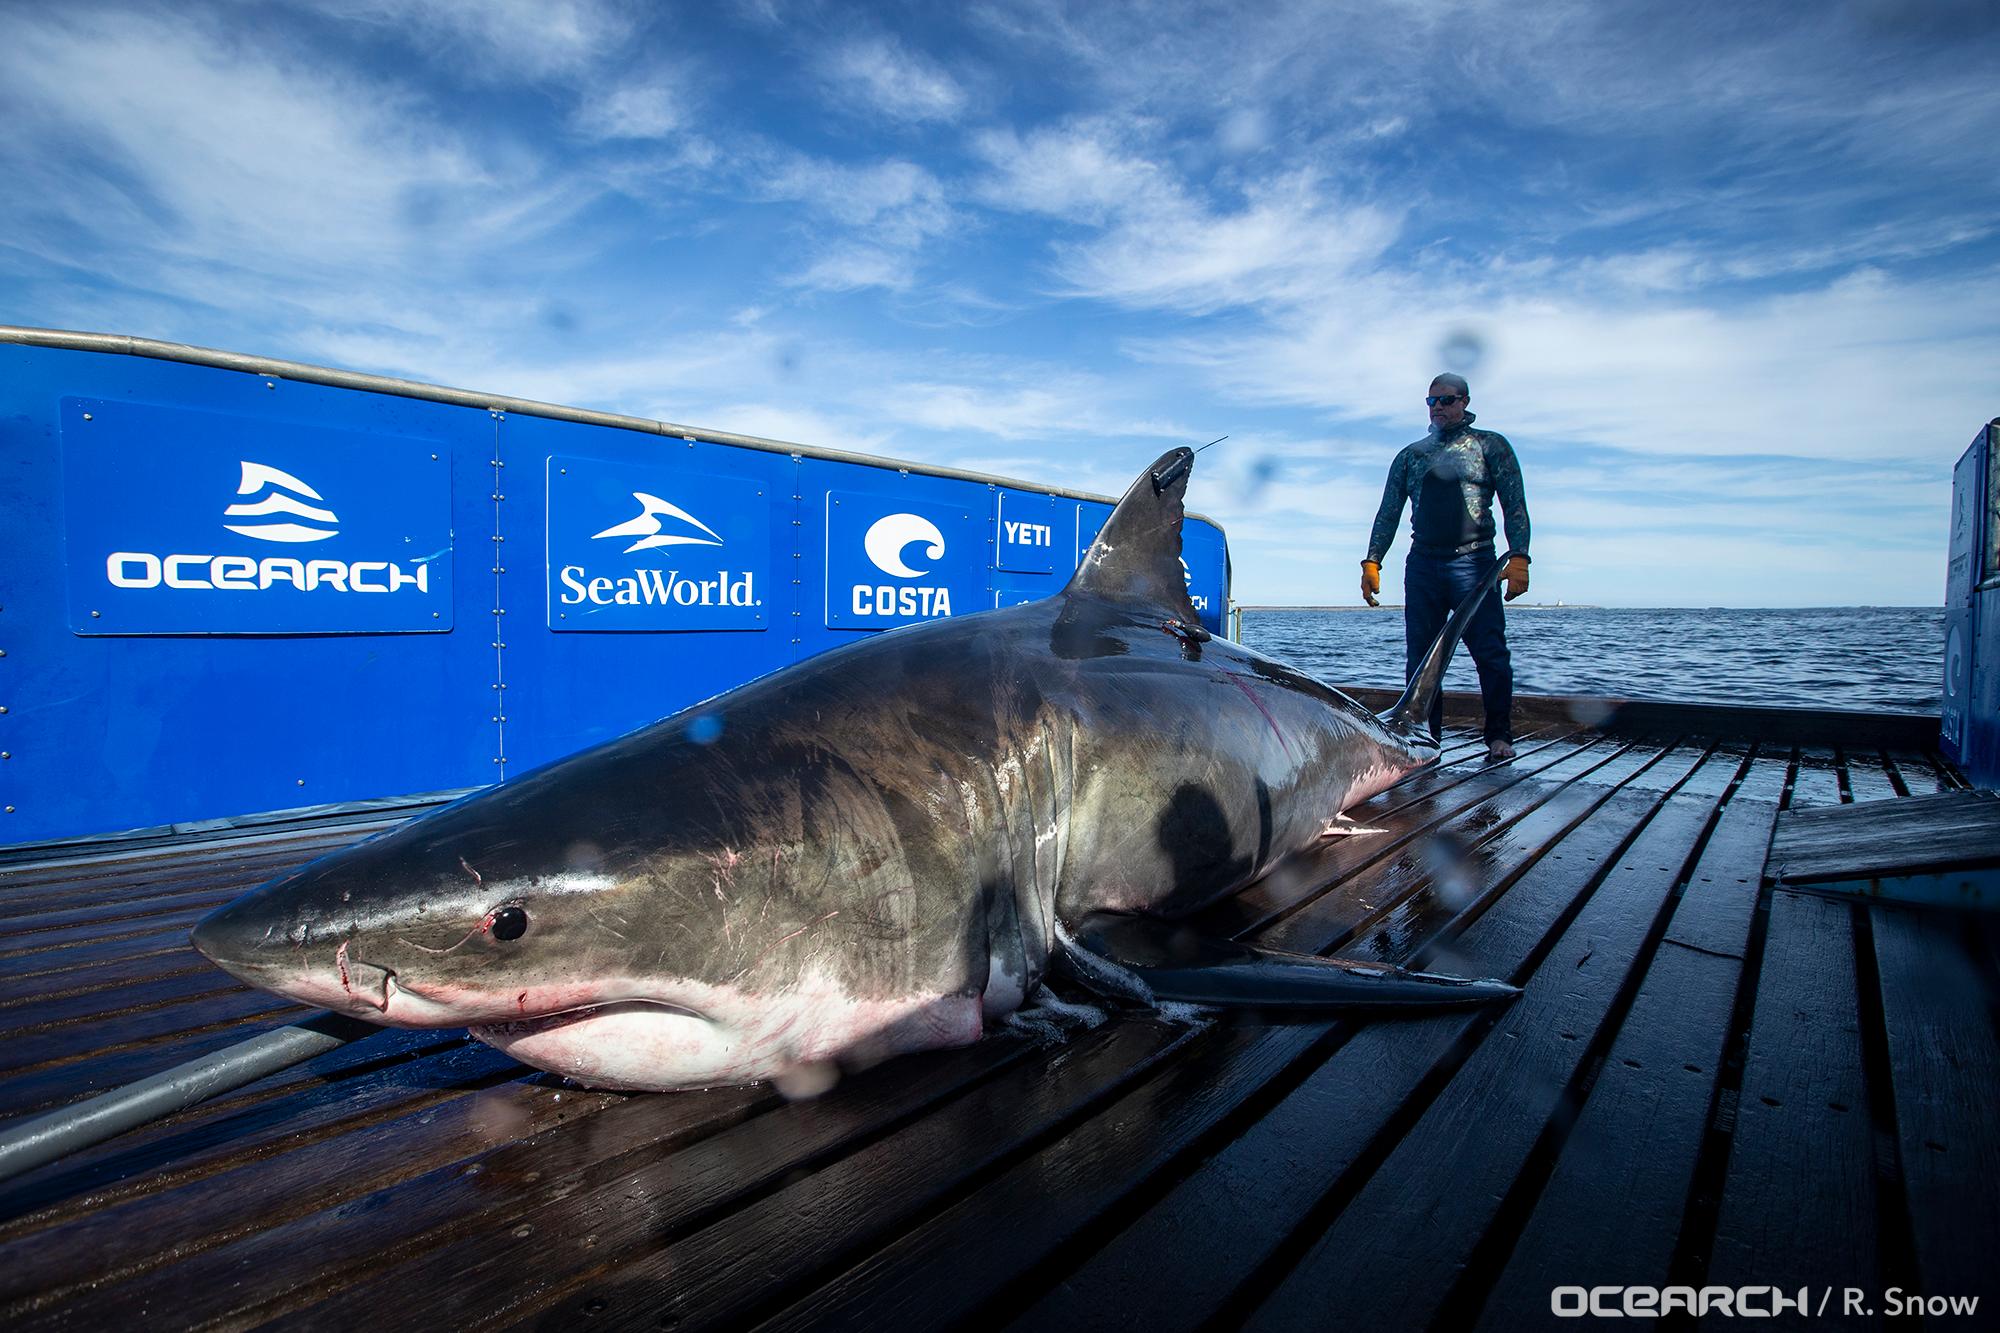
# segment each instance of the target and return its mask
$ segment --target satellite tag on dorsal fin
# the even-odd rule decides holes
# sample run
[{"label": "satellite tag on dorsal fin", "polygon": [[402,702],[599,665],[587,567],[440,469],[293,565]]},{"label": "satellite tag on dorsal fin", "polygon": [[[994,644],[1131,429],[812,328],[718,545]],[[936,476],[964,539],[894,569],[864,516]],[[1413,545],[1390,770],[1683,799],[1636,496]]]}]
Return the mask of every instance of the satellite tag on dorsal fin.
[{"label": "satellite tag on dorsal fin", "polygon": [[1199,624],[1199,616],[1189,599],[1186,568],[1181,560],[1185,494],[1195,451],[1182,446],[1168,452],[1140,474],[1115,507],[1064,591],[1068,594],[1085,594],[1115,602],[1137,602],[1154,607],[1190,625]]}]

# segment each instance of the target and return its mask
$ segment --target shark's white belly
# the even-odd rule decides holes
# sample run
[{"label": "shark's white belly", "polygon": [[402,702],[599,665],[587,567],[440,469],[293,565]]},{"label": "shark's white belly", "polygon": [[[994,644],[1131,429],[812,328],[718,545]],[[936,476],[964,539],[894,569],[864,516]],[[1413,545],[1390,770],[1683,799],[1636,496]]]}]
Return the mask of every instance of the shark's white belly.
[{"label": "shark's white belly", "polygon": [[472,1027],[473,1036],[523,1062],[598,1089],[661,1090],[705,1088],[774,1080],[783,1088],[812,1092],[830,1085],[838,1062],[867,1064],[910,1051],[967,1045],[979,1039],[983,1029],[982,998],[971,995],[915,995],[886,999],[857,998],[828,978],[808,974],[791,981],[783,990],[763,993],[687,981],[667,987],[677,1004],[625,1001],[520,1021]]}]

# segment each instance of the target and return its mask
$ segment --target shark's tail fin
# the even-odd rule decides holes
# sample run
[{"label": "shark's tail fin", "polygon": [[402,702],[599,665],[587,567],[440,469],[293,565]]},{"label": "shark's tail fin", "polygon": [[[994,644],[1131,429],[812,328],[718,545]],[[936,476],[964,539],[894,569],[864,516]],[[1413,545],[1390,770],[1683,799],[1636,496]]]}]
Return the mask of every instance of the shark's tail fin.
[{"label": "shark's tail fin", "polygon": [[1483,572],[1473,591],[1455,610],[1408,684],[1405,692],[1394,706],[1379,716],[1386,725],[1407,735],[1427,731],[1432,706],[1440,689],[1445,671],[1466,628],[1486,598],[1492,593],[1505,560],[1504,555],[1491,563]]}]

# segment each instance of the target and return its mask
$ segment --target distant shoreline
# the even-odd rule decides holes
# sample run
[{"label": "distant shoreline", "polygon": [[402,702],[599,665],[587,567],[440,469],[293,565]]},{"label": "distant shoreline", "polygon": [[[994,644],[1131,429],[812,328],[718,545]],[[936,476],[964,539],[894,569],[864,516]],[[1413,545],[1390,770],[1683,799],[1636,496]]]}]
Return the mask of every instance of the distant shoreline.
[{"label": "distant shoreline", "polygon": [[[1701,611],[1809,612],[1874,610],[1899,611],[1927,611],[1944,609],[1930,604],[1841,604],[1786,607],[1686,606],[1640,606],[1606,607],[1601,605],[1565,603],[1508,603],[1505,610],[1552,610]],[[1240,612],[1349,612],[1402,610],[1402,603],[1383,603],[1379,608],[1359,604],[1325,605],[1263,604],[1239,604],[1234,609]]]},{"label": "distant shoreline", "polygon": [[[1259,605],[1238,605],[1235,609],[1240,612],[1291,612],[1300,611],[1323,612],[1357,612],[1402,610],[1402,604],[1384,603],[1377,608],[1361,604],[1343,605],[1299,605],[1281,604]],[[1519,610],[1601,610],[1602,606],[1562,603],[1509,603],[1506,608],[1509,612]]]}]

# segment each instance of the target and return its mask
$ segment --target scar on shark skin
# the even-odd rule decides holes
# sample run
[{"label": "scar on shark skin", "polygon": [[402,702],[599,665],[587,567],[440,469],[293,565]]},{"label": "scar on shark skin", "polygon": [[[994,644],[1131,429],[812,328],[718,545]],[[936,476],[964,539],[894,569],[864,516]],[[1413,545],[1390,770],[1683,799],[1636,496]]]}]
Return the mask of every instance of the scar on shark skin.
[{"label": "scar on shark skin", "polygon": [[399,941],[413,948],[435,955],[449,954],[459,948],[490,925],[491,913],[452,946],[441,949],[423,945],[398,935]]},{"label": "scar on shark skin", "polygon": [[738,979],[748,976],[764,959],[774,949],[839,915],[839,909],[833,909],[824,913],[797,929],[770,943],[738,973]]},{"label": "scar on shark skin", "polygon": [[1285,737],[1276,720],[1262,701],[1247,683],[1235,672],[1226,667],[1222,669],[1234,685],[1245,694],[1268,722],[1274,734],[1278,739],[1288,759],[1294,758]]},{"label": "scar on shark skin", "polygon": [[476,887],[483,887],[483,877],[469,863],[462,855],[459,859],[462,867],[473,878]]}]

